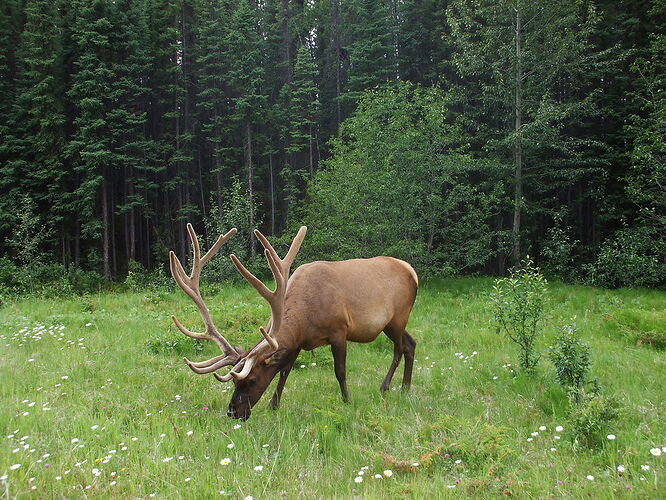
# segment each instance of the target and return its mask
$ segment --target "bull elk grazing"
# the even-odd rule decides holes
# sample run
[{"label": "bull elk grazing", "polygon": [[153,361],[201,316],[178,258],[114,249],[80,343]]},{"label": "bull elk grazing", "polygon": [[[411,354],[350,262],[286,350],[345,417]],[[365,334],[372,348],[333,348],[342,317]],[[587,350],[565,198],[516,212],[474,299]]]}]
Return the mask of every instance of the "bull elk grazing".
[{"label": "bull elk grazing", "polygon": [[[284,259],[280,258],[262,233],[255,230],[255,235],[264,247],[264,254],[277,286],[273,292],[243,266],[235,255],[229,256],[242,275],[270,305],[271,317],[265,328],[259,327],[262,338],[249,352],[232,346],[217,330],[203,301],[199,289],[199,279],[202,268],[237,230],[233,229],[218,239],[202,259],[197,238],[192,226],[188,224],[194,254],[191,274],[187,275],[175,254],[170,252],[171,272],[177,283],[195,303],[205,324],[205,333],[195,333],[186,329],[176,318],[172,317],[179,330],[192,338],[211,340],[220,347],[222,354],[207,361],[195,362],[183,359],[193,371],[200,374],[211,373],[222,382],[233,380],[235,388],[227,413],[231,417],[245,420],[272,380],[279,371],[280,377],[269,407],[277,408],[287,378],[300,351],[313,349],[327,344],[331,346],[336,374],[344,401],[348,401],[345,366],[347,341],[367,343],[374,341],[382,330],[394,343],[393,359],[381,386],[382,393],[387,390],[401,357],[405,357],[403,389],[410,388],[416,342],[405,329],[417,292],[418,278],[412,267],[404,261],[389,257],[380,257],[332,262],[318,261],[300,266],[290,278],[290,268],[308,229],[301,227]],[[223,377],[214,371],[232,364],[232,369]]]}]

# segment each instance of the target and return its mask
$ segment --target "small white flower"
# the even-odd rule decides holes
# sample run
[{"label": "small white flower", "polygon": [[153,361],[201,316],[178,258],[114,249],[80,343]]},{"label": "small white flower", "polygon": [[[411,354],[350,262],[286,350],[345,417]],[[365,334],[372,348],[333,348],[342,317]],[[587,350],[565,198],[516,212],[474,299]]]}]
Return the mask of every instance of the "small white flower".
[{"label": "small white flower", "polygon": [[98,476],[102,473],[101,472],[99,469],[95,468],[92,469],[92,474],[96,476]]},{"label": "small white flower", "polygon": [[14,464],[10,466],[9,469],[13,471],[14,470],[16,470],[21,467],[21,464]]},{"label": "small white flower", "polygon": [[555,441],[556,440],[560,440],[560,436],[559,435],[555,435],[557,436],[554,436]]},{"label": "small white flower", "polygon": [[233,429],[240,429],[241,427],[241,425],[239,424],[235,424],[233,427]]},{"label": "small white flower", "polygon": [[656,457],[656,456],[660,456],[662,454],[662,450],[659,448],[652,448],[650,451],[651,454]]},{"label": "small white flower", "polygon": [[270,446],[269,444],[264,444],[263,443],[262,448],[266,448]]},{"label": "small white flower", "polygon": [[160,436],[162,438],[166,436],[166,434],[165,433],[161,433]]},{"label": "small white flower", "polygon": [[228,457],[224,457],[220,462],[220,464],[225,466],[230,464],[231,463],[231,459]]},{"label": "small white flower", "polygon": [[248,495],[244,497],[244,500],[253,500],[253,496],[249,495]]},{"label": "small white flower", "polygon": [[186,435],[189,436],[193,435],[193,431],[191,430],[189,431],[188,432],[187,430]]},{"label": "small white flower", "polygon": [[496,376],[492,376],[494,377],[491,379],[496,380],[500,377]]},{"label": "small white flower", "polygon": [[71,441],[72,444],[78,443],[80,440],[77,438],[72,438]]},{"label": "small white flower", "polygon": [[625,468],[623,465],[619,465],[617,466],[617,470],[620,474],[621,473],[625,472],[626,469]]},{"label": "small white flower", "polygon": [[227,446],[228,449],[233,449],[235,446],[235,444],[233,443],[229,443]]},{"label": "small white flower", "polygon": [[121,449],[121,451],[125,451],[129,448],[127,446],[123,446]]},{"label": "small white flower", "polygon": [[361,470],[359,471],[358,471],[357,475],[360,475],[361,476],[365,474],[365,470]]},{"label": "small white flower", "polygon": [[312,362],[311,365],[311,366],[315,367],[313,366],[316,366],[316,362]]},{"label": "small white flower", "polygon": [[118,483],[114,480],[115,481],[111,481],[110,485],[113,486],[117,484]]},{"label": "small white flower", "polygon": [[261,465],[257,465],[259,466],[255,466],[254,469],[255,471],[259,472],[263,471],[263,466]]},{"label": "small white flower", "polygon": [[91,426],[91,429],[94,430],[98,429],[99,425],[96,424],[96,425]]},{"label": "small white flower", "polygon": [[357,483],[359,483],[363,482],[363,478],[362,476],[359,476],[355,477],[354,481]]},{"label": "small white flower", "polygon": [[192,481],[191,480],[191,478],[189,477],[187,477],[183,480],[186,482]]},{"label": "small white flower", "polygon": [[461,461],[463,460],[459,459],[454,462],[455,464],[459,464],[463,462]]},{"label": "small white flower", "polygon": [[393,471],[391,470],[384,470],[383,472],[384,476],[389,477],[391,477],[393,475]]},{"label": "small white flower", "polygon": [[609,434],[608,436],[607,434],[607,439],[610,440],[615,440],[616,438],[617,437],[613,434]]},{"label": "small white flower", "polygon": [[67,380],[69,377],[66,375],[62,376],[61,377],[62,380]]},{"label": "small white flower", "polygon": [[137,441],[138,439],[138,437],[132,437],[131,440],[133,441]]},{"label": "small white flower", "polygon": [[376,479],[381,479],[384,477],[380,474],[375,474],[374,477]]},{"label": "small white flower", "polygon": [[558,426],[554,429],[558,432],[562,432],[564,429],[562,426]]},{"label": "small white flower", "polygon": [[365,466],[361,467],[361,470],[367,471],[369,468],[369,466]]},{"label": "small white flower", "polygon": [[529,442],[532,442],[533,440],[533,438],[529,437],[531,438],[527,438],[528,443]]},{"label": "small white flower", "polygon": [[180,455],[182,456],[178,456],[178,460],[183,460],[184,458],[184,456]]},{"label": "small white flower", "polygon": [[556,450],[556,448],[555,447],[551,447],[550,450],[550,451],[555,452]]},{"label": "small white flower", "polygon": [[56,476],[55,479],[56,480],[58,481],[62,479],[62,476]]},{"label": "small white flower", "polygon": [[8,476],[9,475],[5,474],[1,476],[0,477],[0,481],[6,481],[8,477]]},{"label": "small white flower", "polygon": [[547,427],[543,425],[539,427],[540,432],[541,431],[545,431],[547,428]]},{"label": "small white flower", "polygon": [[165,463],[170,461],[173,460],[173,457],[167,457],[162,460]]},{"label": "small white flower", "polygon": [[648,465],[641,465],[641,469],[644,471],[650,470],[650,466]]},{"label": "small white flower", "polygon": [[592,475],[587,475],[586,478],[591,481],[595,480],[594,479],[594,476]]},{"label": "small white flower", "polygon": [[411,466],[416,467],[420,466],[420,463],[419,462],[415,462],[411,464]]},{"label": "small white flower", "polygon": [[302,364],[300,366],[301,369],[305,368],[305,366],[306,365]]},{"label": "small white flower", "polygon": [[447,488],[452,489],[456,487],[456,485],[447,485]]}]

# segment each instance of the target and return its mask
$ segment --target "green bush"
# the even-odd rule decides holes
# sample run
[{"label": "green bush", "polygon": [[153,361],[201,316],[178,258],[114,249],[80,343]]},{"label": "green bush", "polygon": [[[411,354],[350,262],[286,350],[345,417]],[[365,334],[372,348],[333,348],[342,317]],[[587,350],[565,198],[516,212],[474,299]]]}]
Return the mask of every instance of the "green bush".
[{"label": "green bush", "polygon": [[572,405],[569,417],[570,424],[573,432],[574,442],[584,447],[591,448],[598,446],[604,441],[609,429],[609,424],[615,421],[620,415],[620,405],[617,399],[603,395],[597,390],[584,391],[577,393],[577,401],[572,401]]},{"label": "green bush", "polygon": [[589,382],[590,359],[590,351],[589,346],[579,341],[576,325],[573,324],[564,328],[559,334],[555,344],[550,347],[550,358],[555,367],[558,381],[569,394],[578,394],[585,386]]},{"label": "green bush", "polygon": [[495,280],[491,297],[493,308],[493,321],[498,333],[502,333],[518,345],[520,350],[520,365],[525,371],[530,372],[534,370],[538,362],[539,358],[535,348],[537,338],[541,332],[539,325],[542,319],[546,292],[546,280],[528,256],[521,268],[512,270],[509,277]]},{"label": "green bush", "polygon": [[588,267],[588,279],[593,285],[610,288],[626,286],[634,286],[656,287],[666,285],[666,238],[657,227],[641,226],[633,228],[620,230],[615,235],[604,242],[594,264]]}]

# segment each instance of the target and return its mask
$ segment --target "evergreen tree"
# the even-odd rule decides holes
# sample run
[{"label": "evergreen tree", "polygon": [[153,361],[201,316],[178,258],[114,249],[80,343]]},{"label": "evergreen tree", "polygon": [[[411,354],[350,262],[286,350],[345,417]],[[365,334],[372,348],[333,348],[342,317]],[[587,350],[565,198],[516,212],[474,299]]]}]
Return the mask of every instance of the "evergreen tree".
[{"label": "evergreen tree", "polygon": [[[264,92],[265,80],[263,63],[266,51],[266,41],[261,35],[258,16],[246,0],[238,0],[231,18],[229,30],[225,39],[227,68],[226,77],[231,90],[233,110],[232,118],[238,125],[243,144],[244,160],[248,190],[250,212],[250,227],[254,227],[256,216],[253,209],[255,192],[254,184],[255,154],[253,148],[257,139],[255,130],[262,121],[266,112],[267,96]],[[254,237],[250,234],[250,250],[254,258]]]},{"label": "evergreen tree", "polygon": [[106,3],[102,0],[90,2],[83,0],[77,6],[73,37],[76,44],[74,68],[76,72],[72,77],[72,86],[68,93],[77,111],[74,135],[68,146],[69,157],[75,166],[77,177],[75,208],[80,225],[82,238],[90,240],[103,240],[101,249],[93,247],[88,257],[89,264],[94,265],[101,259],[105,279],[111,279],[111,218],[113,213],[110,196],[111,170],[113,166],[112,139],[109,121],[111,86],[115,79],[110,41],[113,35],[113,26]]},{"label": "evergreen tree", "polygon": [[282,138],[288,160],[281,172],[284,186],[283,191],[284,200],[286,204],[286,217],[303,196],[306,180],[312,177],[318,157],[317,130],[317,122],[319,107],[318,90],[314,80],[316,69],[309,49],[305,46],[300,46],[297,52],[293,79],[283,87],[279,103],[283,119]]}]

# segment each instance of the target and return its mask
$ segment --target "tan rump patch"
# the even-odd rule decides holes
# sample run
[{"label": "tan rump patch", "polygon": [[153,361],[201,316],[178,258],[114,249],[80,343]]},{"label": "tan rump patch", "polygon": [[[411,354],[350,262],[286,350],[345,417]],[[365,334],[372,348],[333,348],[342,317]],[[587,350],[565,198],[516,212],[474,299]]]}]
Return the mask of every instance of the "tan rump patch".
[{"label": "tan rump patch", "polygon": [[396,260],[408,270],[412,276],[417,286],[419,285],[419,281],[417,273],[415,271],[411,265],[404,261],[399,259],[394,259]]}]

